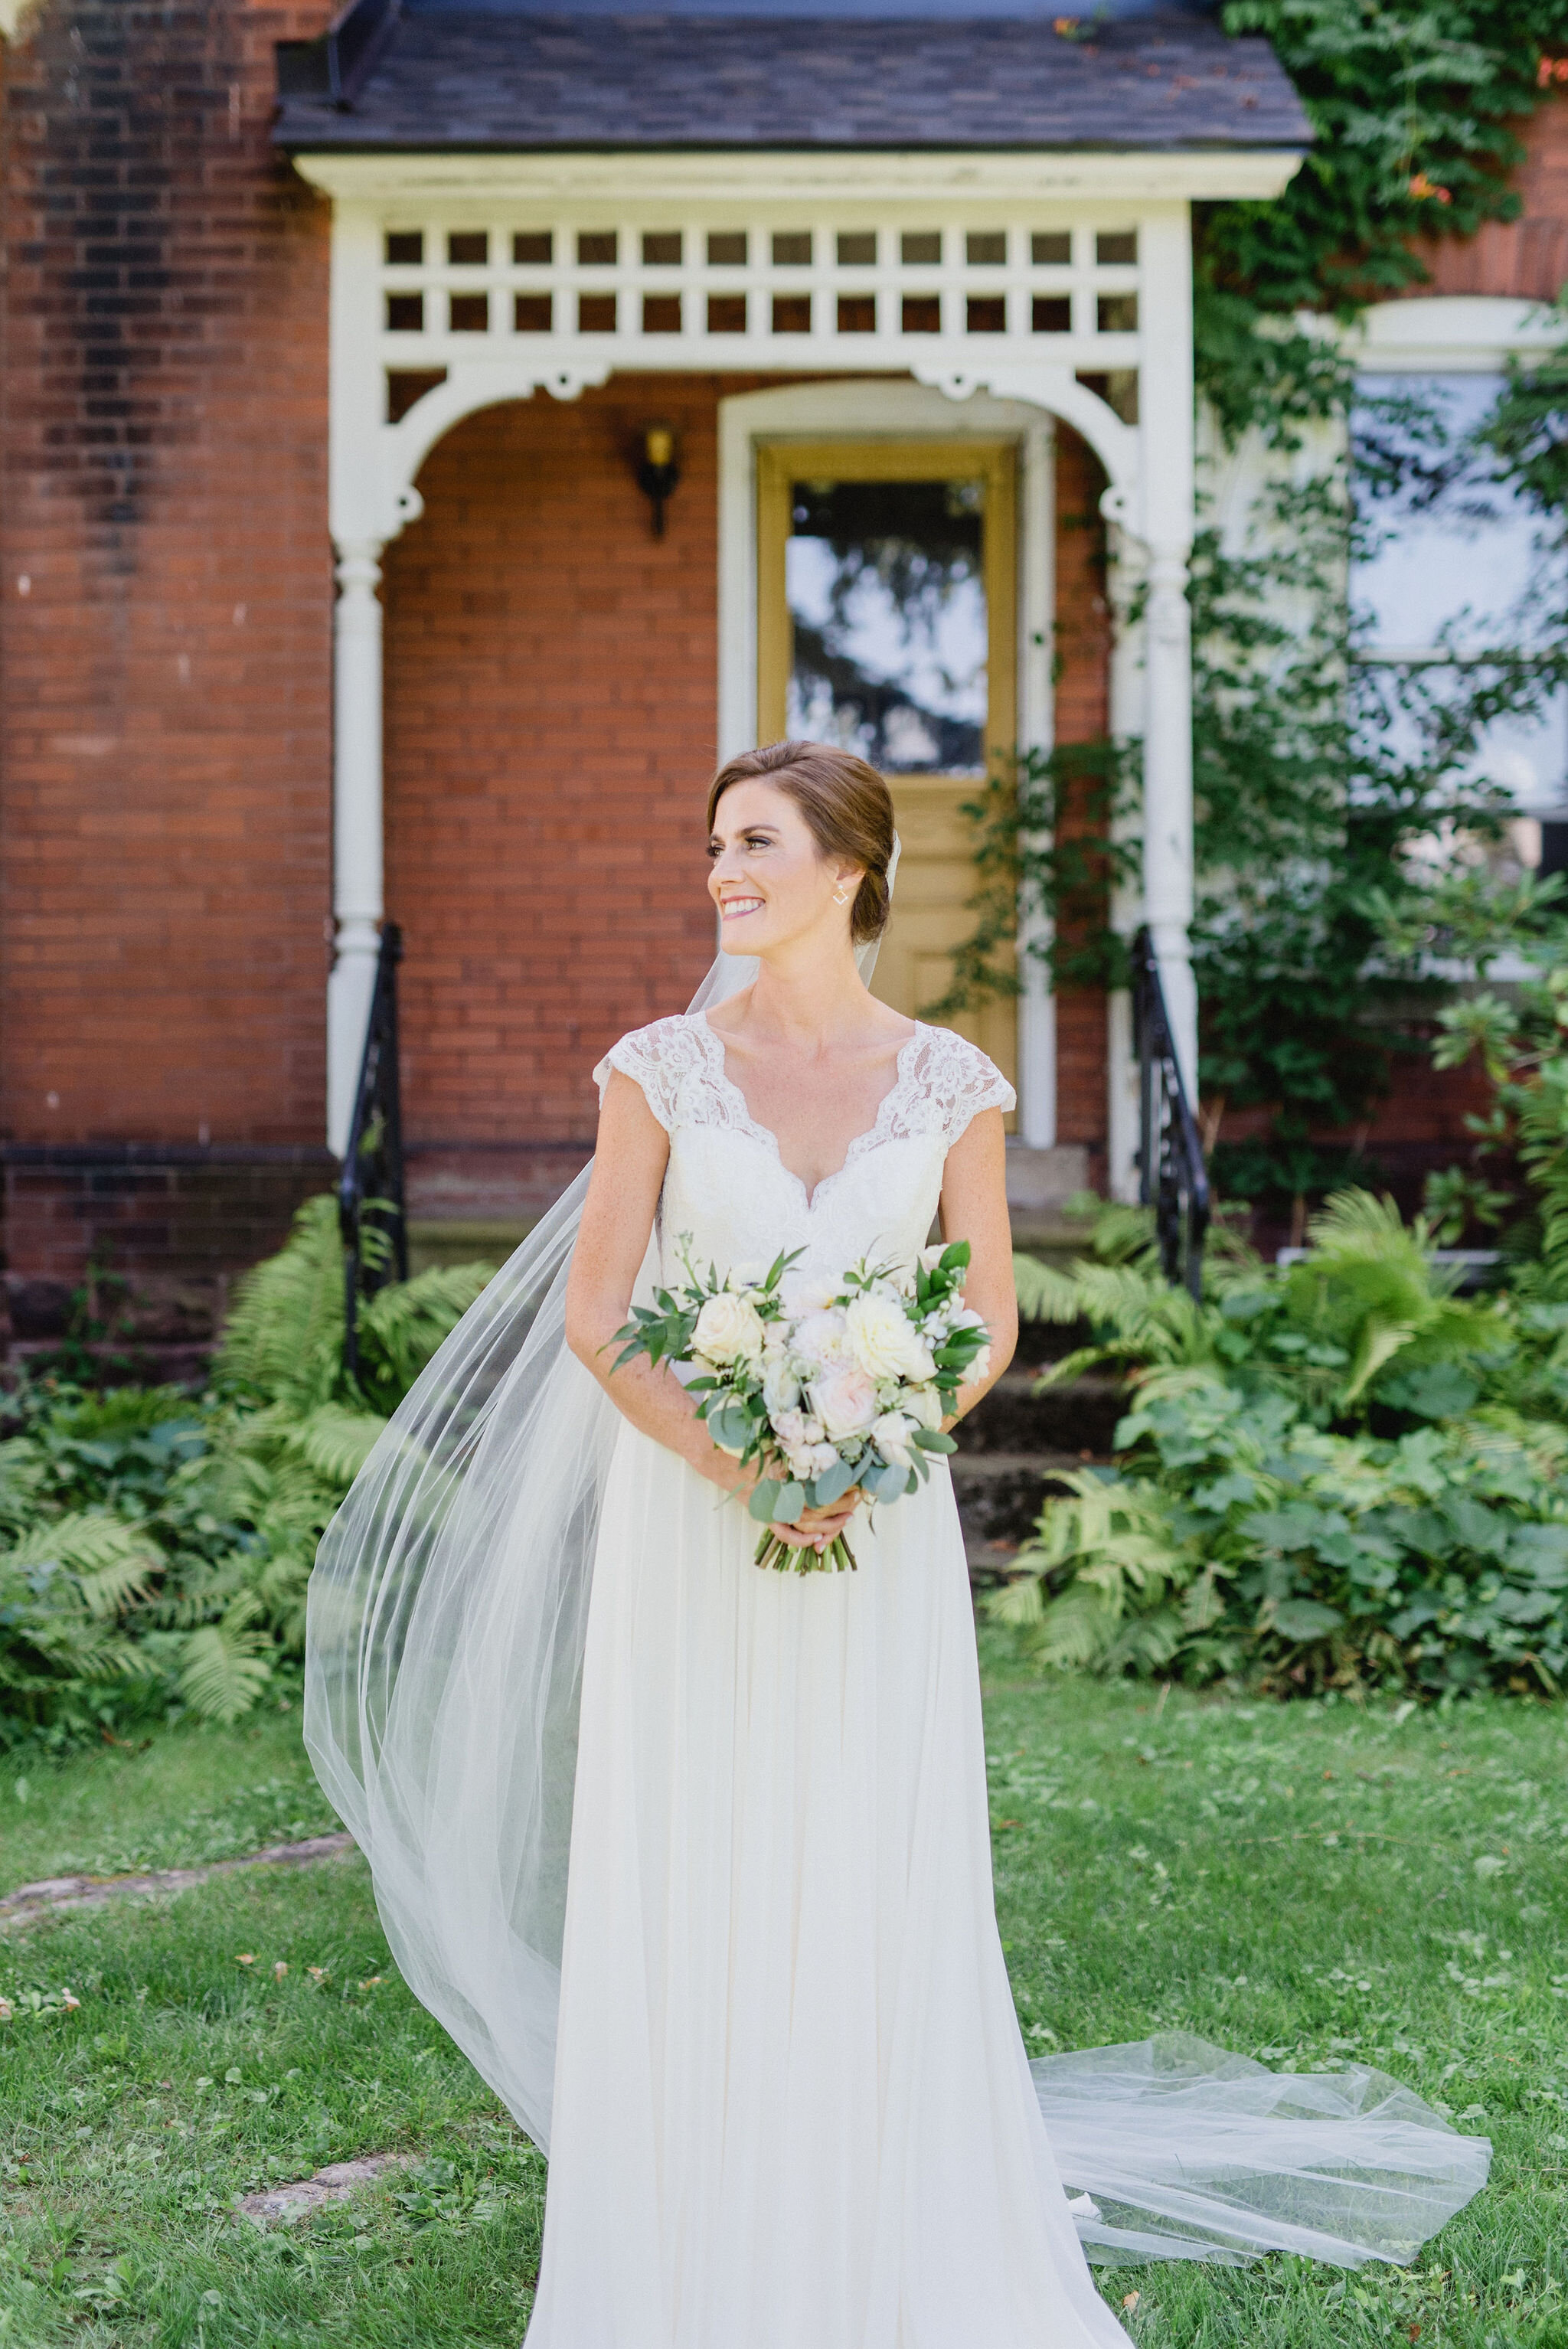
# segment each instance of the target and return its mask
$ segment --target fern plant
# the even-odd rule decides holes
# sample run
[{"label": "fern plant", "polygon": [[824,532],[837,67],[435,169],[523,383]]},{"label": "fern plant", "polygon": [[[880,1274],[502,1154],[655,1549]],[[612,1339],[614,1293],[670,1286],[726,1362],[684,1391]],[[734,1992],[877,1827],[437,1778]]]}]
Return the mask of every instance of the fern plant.
[{"label": "fern plant", "polygon": [[1219,1226],[1219,1243],[1206,1257],[1202,1302],[1163,1280],[1146,1211],[1112,1206],[1097,1222],[1090,1240],[1096,1255],[1065,1273],[1033,1263],[1016,1278],[1022,1313],[1040,1319],[1089,1323],[1093,1340],[1053,1366],[1041,1384],[1057,1383],[1109,1363],[1137,1381],[1156,1370],[1212,1368],[1249,1392],[1284,1392],[1319,1423],[1362,1420],[1375,1404],[1403,1409],[1394,1376],[1481,1361],[1511,1342],[1495,1305],[1454,1299],[1452,1276],[1433,1263],[1430,1229],[1420,1221],[1407,1228],[1393,1203],[1357,1189],[1335,1194],[1308,1226],[1306,1258],[1282,1273],[1266,1267],[1241,1239]]},{"label": "fern plant", "polygon": [[13,1406],[17,1433],[0,1444],[0,1733],[75,1733],[170,1698],[211,1717],[232,1721],[254,1704],[281,1659],[302,1651],[308,1579],[319,1538],[395,1406],[490,1276],[484,1264],[439,1269],[384,1288],[360,1307],[360,1380],[350,1382],[342,1371],[344,1282],[334,1200],[308,1201],[284,1248],[245,1278],[215,1361],[212,1390],[199,1399],[179,1389],[119,1389],[100,1397],[55,1384],[24,1390]]}]

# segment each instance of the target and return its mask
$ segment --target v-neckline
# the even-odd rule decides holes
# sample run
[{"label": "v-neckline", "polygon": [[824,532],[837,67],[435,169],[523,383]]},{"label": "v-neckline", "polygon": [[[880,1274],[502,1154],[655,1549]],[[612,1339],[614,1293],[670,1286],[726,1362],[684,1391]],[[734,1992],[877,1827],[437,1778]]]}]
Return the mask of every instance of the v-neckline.
[{"label": "v-neckline", "polygon": [[799,1188],[808,1212],[811,1212],[826,1189],[838,1181],[848,1170],[864,1145],[870,1144],[881,1132],[887,1113],[903,1082],[905,1059],[921,1039],[924,1024],[915,1019],[911,1035],[900,1047],[895,1056],[893,1079],[880,1101],[872,1123],[851,1139],[840,1165],[820,1178],[810,1190],[803,1177],[783,1161],[781,1146],[775,1132],[754,1118],[743,1091],[728,1072],[725,1040],[711,1025],[706,1009],[695,1016],[707,1042],[717,1080],[734,1098],[747,1131],[770,1150],[782,1173]]}]

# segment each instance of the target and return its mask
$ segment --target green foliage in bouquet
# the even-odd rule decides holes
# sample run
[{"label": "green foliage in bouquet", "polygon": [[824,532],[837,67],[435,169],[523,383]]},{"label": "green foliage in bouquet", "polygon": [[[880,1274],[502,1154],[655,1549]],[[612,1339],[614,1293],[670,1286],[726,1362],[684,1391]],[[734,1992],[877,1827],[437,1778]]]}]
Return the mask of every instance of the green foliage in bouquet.
[{"label": "green foliage in bouquet", "polygon": [[[798,1526],[808,1509],[829,1507],[857,1489],[868,1503],[891,1503],[914,1491],[929,1476],[929,1455],[957,1448],[938,1423],[952,1409],[964,1378],[989,1342],[986,1330],[972,1317],[961,1319],[969,1244],[924,1251],[900,1290],[894,1288],[894,1267],[862,1262],[847,1271],[830,1310],[879,1301],[910,1347],[925,1356],[917,1381],[912,1358],[877,1381],[875,1422],[834,1434],[819,1425],[807,1448],[814,1464],[805,1474],[790,1461],[789,1418],[801,1419],[810,1371],[791,1355],[790,1338],[804,1316],[789,1313],[782,1279],[802,1251],[780,1254],[761,1280],[747,1284],[710,1265],[706,1282],[686,1257],[688,1282],[676,1292],[663,1288],[617,1333],[616,1370],[639,1356],[698,1371],[684,1382],[716,1445],[758,1474],[748,1501],[748,1513],[764,1527],[754,1556],[758,1566],[789,1567],[797,1571],[854,1568],[857,1562],[841,1534],[823,1552],[786,1542],[774,1528]],[[922,1424],[908,1405],[916,1400],[935,1421]]]},{"label": "green foliage in bouquet", "polygon": [[361,1383],[346,1381],[342,1370],[343,1272],[334,1200],[307,1201],[284,1247],[243,1280],[206,1393],[126,1386],[99,1394],[49,1380],[26,1384],[3,1405],[12,1431],[0,1446],[0,1743],[33,1736],[61,1746],[174,1705],[228,1721],[250,1709],[281,1662],[303,1650],[305,1589],[317,1542],[396,1403],[490,1275],[483,1264],[439,1269],[384,1289],[361,1308]]},{"label": "green foliage in bouquet", "polygon": [[1113,1207],[1101,1219],[1095,1258],[1066,1275],[1037,1264],[1020,1275],[1020,1303],[1037,1318],[1088,1321],[1093,1340],[1054,1369],[1054,1380],[1109,1362],[1130,1373],[1129,1410],[1116,1431],[1116,1467],[1072,1471],[1047,1504],[1016,1579],[986,1603],[1037,1664],[1244,1680],[1279,1692],[1389,1682],[1439,1694],[1491,1683],[1556,1694],[1568,1670],[1568,1309],[1527,1297],[1457,1298],[1421,1222],[1407,1228],[1390,1203],[1352,1191],[1334,1196],[1310,1227],[1311,1252],[1287,1269],[1266,1267],[1231,1237],[1213,1254],[1202,1303],[1161,1280],[1141,1211]]}]

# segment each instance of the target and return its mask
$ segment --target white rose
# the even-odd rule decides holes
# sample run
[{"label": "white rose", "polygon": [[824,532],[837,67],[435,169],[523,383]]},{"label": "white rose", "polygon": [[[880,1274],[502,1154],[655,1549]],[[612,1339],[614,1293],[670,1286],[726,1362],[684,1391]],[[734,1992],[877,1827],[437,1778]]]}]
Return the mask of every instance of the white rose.
[{"label": "white rose", "polygon": [[983,1318],[976,1310],[963,1305],[952,1317],[952,1326],[955,1329],[964,1327],[981,1328],[985,1326]]},{"label": "white rose", "polygon": [[783,1274],[779,1292],[787,1313],[792,1317],[816,1314],[830,1308],[838,1292],[836,1282],[818,1275],[809,1275],[796,1268]]},{"label": "white rose", "polygon": [[934,1430],[940,1428],[944,1411],[939,1391],[934,1385],[923,1384],[908,1391],[903,1399],[903,1409],[920,1426]]},{"label": "white rose", "polygon": [[780,1413],[793,1413],[800,1399],[800,1385],[790,1366],[787,1356],[766,1359],[762,1390],[765,1405],[777,1425]]},{"label": "white rose", "polygon": [[845,1313],[837,1308],[810,1311],[797,1324],[792,1334],[792,1350],[810,1364],[825,1366],[839,1364],[852,1359],[848,1341]]},{"label": "white rose", "polygon": [[857,1363],[874,1380],[930,1377],[930,1370],[917,1368],[917,1361],[927,1352],[897,1301],[868,1292],[857,1298],[845,1314],[846,1332]]},{"label": "white rose", "polygon": [[901,1412],[888,1412],[875,1421],[871,1430],[872,1439],[887,1462],[906,1467],[912,1464],[909,1441],[911,1431],[910,1423]]},{"label": "white rose", "polygon": [[919,1264],[922,1268],[929,1271],[937,1268],[945,1251],[946,1243],[939,1242],[923,1248],[919,1253]]},{"label": "white rose", "polygon": [[764,1326],[750,1301],[731,1292],[722,1292],[707,1299],[699,1312],[693,1338],[693,1350],[709,1362],[721,1367],[738,1361],[756,1361],[763,1352]]},{"label": "white rose", "polygon": [[875,1386],[864,1371],[850,1364],[831,1365],[811,1382],[810,1399],[816,1416],[820,1420],[825,1436],[833,1441],[868,1430],[876,1415]]}]

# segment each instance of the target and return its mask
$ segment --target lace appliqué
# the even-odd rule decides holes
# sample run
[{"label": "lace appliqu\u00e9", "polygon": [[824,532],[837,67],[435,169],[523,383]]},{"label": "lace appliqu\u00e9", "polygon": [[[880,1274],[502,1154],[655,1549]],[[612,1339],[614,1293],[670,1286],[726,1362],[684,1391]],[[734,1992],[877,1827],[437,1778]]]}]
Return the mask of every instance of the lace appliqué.
[{"label": "lace appliqu\u00e9", "polygon": [[622,1038],[592,1071],[603,1100],[612,1069],[620,1071],[639,1083],[653,1114],[668,1133],[686,1126],[733,1126],[737,1124],[731,1096],[735,1092],[724,1073],[721,1050],[716,1068],[711,1048],[717,1041],[700,1017],[687,1014],[665,1018]]},{"label": "lace appliqu\u00e9", "polygon": [[1016,1093],[994,1063],[975,1046],[953,1031],[917,1022],[915,1034],[901,1053],[898,1078],[880,1113],[876,1139],[903,1139],[940,1133],[948,1149],[957,1142],[975,1115],[993,1106],[1008,1112],[1016,1106]]},{"label": "lace appliqu\u00e9", "polygon": [[[1009,1112],[1016,1104],[1015,1090],[983,1052],[953,1031],[919,1023],[899,1054],[895,1077],[871,1127],[851,1141],[841,1168],[820,1181],[813,1200],[861,1157],[882,1143],[940,1135],[946,1149],[954,1145],[976,1114],[992,1106]],[[751,1117],[743,1094],[726,1071],[723,1042],[700,1013],[664,1019],[622,1038],[593,1071],[603,1096],[611,1069],[619,1069],[640,1084],[653,1113],[668,1133],[681,1127],[717,1127],[747,1133],[779,1159],[777,1137]]]}]

